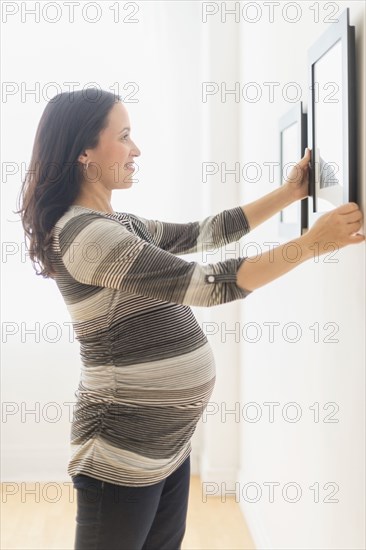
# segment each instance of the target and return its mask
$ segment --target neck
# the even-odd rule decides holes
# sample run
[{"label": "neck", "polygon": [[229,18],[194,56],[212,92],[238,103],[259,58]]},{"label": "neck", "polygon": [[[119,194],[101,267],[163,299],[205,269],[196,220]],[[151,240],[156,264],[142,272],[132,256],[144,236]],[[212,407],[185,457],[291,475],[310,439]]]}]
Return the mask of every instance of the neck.
[{"label": "neck", "polygon": [[77,199],[70,205],[73,206],[79,206],[92,209],[93,210],[115,214],[115,212],[112,207],[110,203],[103,200],[100,200],[96,199],[92,201],[90,200],[81,199]]}]

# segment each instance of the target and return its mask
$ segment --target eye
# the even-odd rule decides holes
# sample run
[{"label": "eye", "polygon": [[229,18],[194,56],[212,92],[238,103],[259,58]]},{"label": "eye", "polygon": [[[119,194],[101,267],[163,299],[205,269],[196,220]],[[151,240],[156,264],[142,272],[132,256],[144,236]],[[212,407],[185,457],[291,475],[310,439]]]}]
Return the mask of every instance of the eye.
[{"label": "eye", "polygon": [[121,139],[125,139],[129,137],[128,134],[122,137],[124,138]]}]

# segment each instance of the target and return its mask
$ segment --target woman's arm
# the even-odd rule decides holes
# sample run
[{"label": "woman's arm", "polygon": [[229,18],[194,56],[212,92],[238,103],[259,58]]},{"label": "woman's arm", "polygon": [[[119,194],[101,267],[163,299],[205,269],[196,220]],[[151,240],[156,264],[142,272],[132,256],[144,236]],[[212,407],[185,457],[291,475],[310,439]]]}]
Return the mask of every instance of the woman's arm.
[{"label": "woman's arm", "polygon": [[281,186],[268,194],[256,200],[241,207],[243,210],[248,220],[251,230],[265,221],[292,203],[296,200],[289,189],[285,186]]},{"label": "woman's arm", "polygon": [[149,219],[133,214],[129,214],[131,218],[138,221],[146,226],[152,237],[153,244],[161,249],[176,255],[181,255],[198,252],[202,252],[206,251],[210,248],[220,248],[230,243],[237,241],[245,235],[250,232],[248,221],[242,208],[238,206],[220,212],[214,215],[209,216],[202,220],[185,223],[175,223]]},{"label": "woman's arm", "polygon": [[304,156],[292,167],[283,184],[278,188],[257,200],[244,205],[242,208],[248,220],[251,229],[253,229],[273,216],[297,200],[305,199],[309,193],[309,170],[311,154],[311,150],[306,148]]},{"label": "woman's arm", "polygon": [[240,266],[237,273],[237,284],[240,288],[244,288],[250,292],[260,287],[285,274],[307,260],[314,256],[314,243],[307,235],[303,235],[264,253],[247,258]]},{"label": "woman's arm", "polygon": [[[236,276],[239,265],[245,261],[245,257],[231,258],[224,261],[206,265],[186,261],[136,235],[115,219],[108,218],[100,214],[88,212],[68,218],[64,217],[56,224],[54,234],[53,263],[63,285],[79,283],[96,287],[88,290],[81,289],[80,292],[99,292],[98,287],[107,288],[177,304],[200,307],[211,307],[247,297],[250,293],[236,285]],[[70,295],[75,291],[70,287]]]},{"label": "woman's arm", "polygon": [[243,206],[242,207],[248,220],[251,230],[294,202],[298,200],[302,200],[308,196],[309,182],[309,164],[311,156],[311,151],[307,148],[303,157],[294,165],[281,186],[273,191],[257,200]]},{"label": "woman's arm", "polygon": [[147,219],[143,217],[130,214],[130,216],[146,226],[150,233],[155,246],[173,254],[180,255],[205,251],[212,247],[218,248],[239,240],[257,226],[293,202],[308,196],[308,174],[310,153],[308,149],[302,159],[294,165],[281,187],[253,202],[245,205],[231,208],[207,217],[203,220],[186,223],[173,223]]},{"label": "woman's arm", "polygon": [[303,262],[312,258],[329,252],[329,244],[332,250],[341,248],[350,244],[357,244],[365,241],[365,236],[356,232],[362,227],[363,216],[356,202],[349,202],[342,205],[330,211],[325,213],[316,220],[306,234],[292,240],[262,254],[246,258],[246,261],[239,265],[237,276],[237,283],[240,288],[244,288],[248,291],[252,291],[285,274]]}]

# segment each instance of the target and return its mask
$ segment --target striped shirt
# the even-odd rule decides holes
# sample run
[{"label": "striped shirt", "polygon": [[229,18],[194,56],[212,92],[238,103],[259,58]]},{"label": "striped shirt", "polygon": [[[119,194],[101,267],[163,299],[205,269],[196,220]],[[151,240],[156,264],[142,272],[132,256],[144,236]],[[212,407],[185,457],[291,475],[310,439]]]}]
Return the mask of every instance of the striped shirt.
[{"label": "striped shirt", "polygon": [[54,279],[62,295],[71,318],[76,338],[80,343],[81,370],[71,428],[71,454],[67,470],[70,476],[81,473],[110,483],[132,486],[152,485],[162,480],[179,467],[191,452],[191,437],[212,393],[215,380],[215,361],[208,341],[189,306],[210,307],[245,298],[251,291],[240,288],[236,283],[237,270],[246,257],[240,257],[206,265],[187,261],[177,256],[221,247],[237,240],[250,231],[249,223],[241,207],[225,210],[200,222],[172,223],[146,219],[129,213],[106,213],[73,204],[54,225],[52,233],[52,262],[57,274]]}]

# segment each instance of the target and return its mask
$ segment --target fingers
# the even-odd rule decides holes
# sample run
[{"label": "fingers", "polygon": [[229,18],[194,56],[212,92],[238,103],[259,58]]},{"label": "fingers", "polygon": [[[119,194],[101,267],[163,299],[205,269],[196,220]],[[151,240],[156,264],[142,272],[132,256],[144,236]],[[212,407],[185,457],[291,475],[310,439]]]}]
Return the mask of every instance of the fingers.
[{"label": "fingers", "polygon": [[347,223],[362,222],[363,218],[362,213],[358,210],[356,210],[352,212],[344,215],[344,218],[346,222]]},{"label": "fingers", "polygon": [[310,161],[311,156],[311,152],[307,147],[303,156],[300,161],[300,162],[307,163]]},{"label": "fingers", "polygon": [[365,241],[365,235],[357,234],[353,235],[350,235],[349,238],[349,244],[356,244]]},{"label": "fingers", "polygon": [[354,203],[349,203],[343,206],[349,207],[349,209],[353,208],[354,209],[347,212],[338,212],[342,214],[342,222],[347,224],[347,229],[357,226],[357,230],[362,227],[363,221],[363,216],[357,205]]},{"label": "fingers", "polygon": [[341,214],[348,214],[355,211],[359,210],[359,207],[357,203],[353,202],[351,202],[343,204],[333,210]]},{"label": "fingers", "polygon": [[353,233],[357,231],[357,230],[361,228],[362,225],[363,224],[358,221],[359,222],[348,223],[347,226],[347,232],[349,233]]}]

